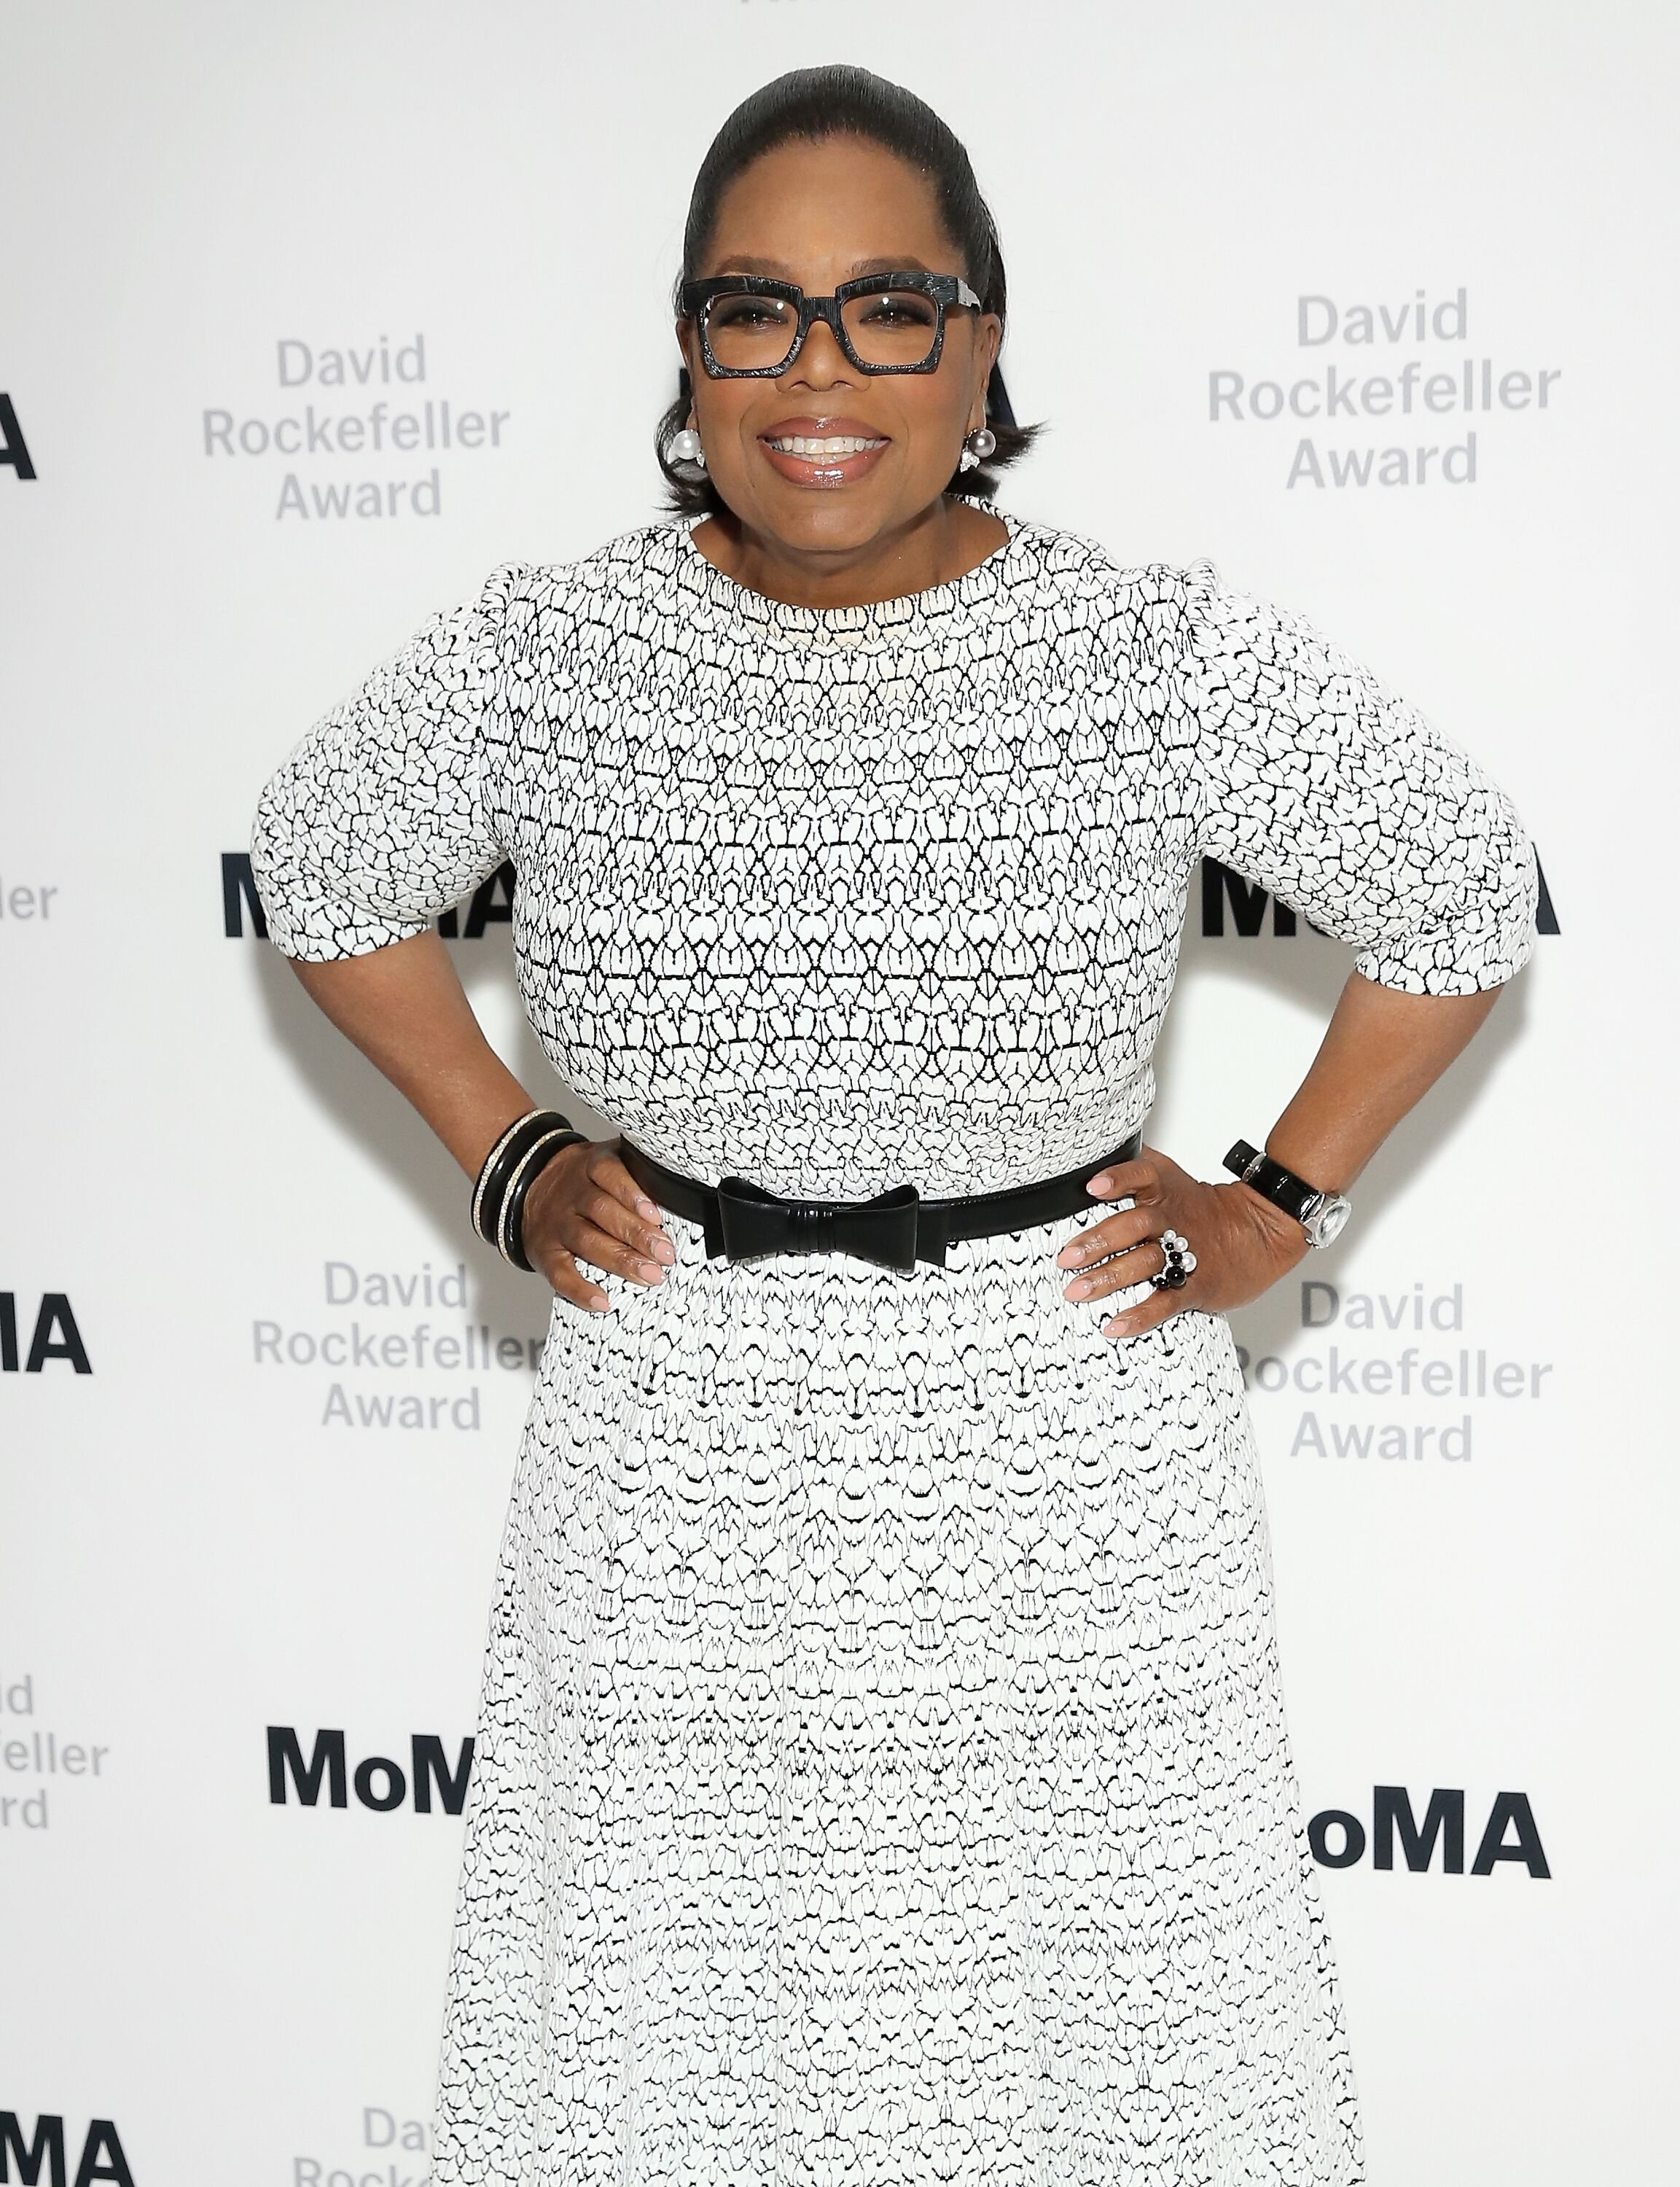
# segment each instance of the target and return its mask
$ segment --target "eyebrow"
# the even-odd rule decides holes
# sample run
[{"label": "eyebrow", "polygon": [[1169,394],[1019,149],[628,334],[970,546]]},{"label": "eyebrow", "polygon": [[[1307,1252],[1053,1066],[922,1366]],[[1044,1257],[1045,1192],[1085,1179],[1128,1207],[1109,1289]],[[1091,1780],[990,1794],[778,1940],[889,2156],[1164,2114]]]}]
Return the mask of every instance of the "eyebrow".
[{"label": "eyebrow", "polygon": [[[792,271],[782,262],[771,259],[739,254],[728,257],[720,272],[792,281]],[[896,271],[926,272],[934,271],[913,255],[874,256],[854,261],[846,278],[860,278],[873,273]]]}]

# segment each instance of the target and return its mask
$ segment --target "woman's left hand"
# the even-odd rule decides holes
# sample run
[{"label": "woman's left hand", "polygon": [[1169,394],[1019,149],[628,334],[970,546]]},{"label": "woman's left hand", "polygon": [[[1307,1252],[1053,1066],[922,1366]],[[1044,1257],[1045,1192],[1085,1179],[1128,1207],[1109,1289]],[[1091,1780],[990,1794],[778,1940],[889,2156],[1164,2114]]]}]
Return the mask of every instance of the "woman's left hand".
[{"label": "woman's left hand", "polygon": [[1213,1185],[1198,1180],[1161,1153],[1145,1146],[1136,1161],[1093,1174],[1087,1186],[1098,1199],[1129,1198],[1135,1203],[1084,1230],[1058,1253],[1057,1266],[1076,1272],[1063,1295],[1080,1304],[1149,1279],[1164,1270],[1169,1257],[1159,1241],[1163,1233],[1173,1230],[1187,1241],[1196,1264],[1181,1287],[1163,1287],[1101,1324],[1104,1335],[1116,1338],[1137,1336],[1186,1309],[1220,1313],[1253,1300],[1298,1263],[1311,1249],[1301,1223],[1240,1181]]}]

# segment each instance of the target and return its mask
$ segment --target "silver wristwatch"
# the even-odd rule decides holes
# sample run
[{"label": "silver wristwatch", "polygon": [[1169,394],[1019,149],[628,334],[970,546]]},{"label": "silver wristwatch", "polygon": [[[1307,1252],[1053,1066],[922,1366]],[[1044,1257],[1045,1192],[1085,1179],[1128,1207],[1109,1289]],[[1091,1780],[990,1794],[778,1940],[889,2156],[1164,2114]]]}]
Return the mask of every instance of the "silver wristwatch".
[{"label": "silver wristwatch", "polygon": [[1352,1210],[1346,1196],[1316,1189],[1247,1141],[1239,1140],[1224,1157],[1224,1167],[1300,1222],[1311,1247],[1327,1246],[1341,1232]]}]

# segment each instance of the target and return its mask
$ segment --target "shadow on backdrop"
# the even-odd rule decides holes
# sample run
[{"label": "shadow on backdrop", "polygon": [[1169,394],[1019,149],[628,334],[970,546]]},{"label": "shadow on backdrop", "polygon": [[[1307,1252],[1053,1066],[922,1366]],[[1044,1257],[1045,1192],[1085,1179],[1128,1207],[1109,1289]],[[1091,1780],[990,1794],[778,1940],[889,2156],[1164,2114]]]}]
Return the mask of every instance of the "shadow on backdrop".
[{"label": "shadow on backdrop", "polygon": [[[1354,1189],[1357,1228],[1363,1231],[1398,1198],[1430,1194],[1430,1172],[1474,1116],[1508,1054],[1523,1039],[1528,1015],[1529,969],[1524,969],[1447,1073],[1397,1126],[1361,1175]],[[1194,913],[1199,883],[1192,878],[1190,921],[1183,939],[1177,985],[1181,992],[1212,971],[1228,975],[1234,959],[1241,975],[1327,1026],[1353,963],[1354,950],[1307,930],[1303,917],[1296,938],[1279,942],[1274,936],[1213,938],[1200,932]],[[1230,1317],[1239,1339],[1254,1358],[1287,1353],[1301,1334],[1301,1284],[1308,1279],[1337,1283],[1340,1247],[1333,1245],[1312,1255],[1287,1278]],[[1170,1009],[1155,1057],[1160,1087],[1170,1087],[1183,1015]],[[1256,1136],[1272,1119],[1236,1117],[1229,1137]],[[1244,1079],[1239,1060],[1233,1060],[1228,1081],[1239,1103]],[[1452,1217],[1476,1221],[1475,1206],[1454,1206]],[[1509,1159],[1520,1166],[1526,1150],[1514,1144]]]},{"label": "shadow on backdrop", "polygon": [[[256,954],[256,975],[274,1045],[284,1054],[306,1093],[369,1167],[429,1218],[467,1268],[471,1306],[466,1318],[515,1335],[540,1335],[547,1326],[554,1296],[543,1279],[514,1269],[475,1236],[469,1220],[470,1184],[419,1115],[313,1004],[279,952],[265,942]],[[493,939],[446,944],[474,1007],[498,1021],[510,1007],[518,1014],[518,1037],[503,1059],[537,1103],[559,1107],[591,1136],[606,1136],[611,1127],[561,1086],[519,1004],[511,945],[504,928]]]}]

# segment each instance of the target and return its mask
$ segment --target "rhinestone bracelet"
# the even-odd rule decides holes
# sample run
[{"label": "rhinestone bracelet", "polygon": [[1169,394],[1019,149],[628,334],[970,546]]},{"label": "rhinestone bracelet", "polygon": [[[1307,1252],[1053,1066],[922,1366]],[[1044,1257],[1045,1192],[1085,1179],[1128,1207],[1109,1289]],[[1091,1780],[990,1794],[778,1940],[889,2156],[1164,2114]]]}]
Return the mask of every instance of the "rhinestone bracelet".
[{"label": "rhinestone bracelet", "polygon": [[553,1110],[535,1109],[513,1122],[502,1133],[485,1159],[476,1180],[471,1204],[471,1217],[475,1232],[488,1244],[499,1247],[500,1216],[509,1183],[524,1157],[536,1143],[557,1131],[574,1131],[570,1120]]}]

